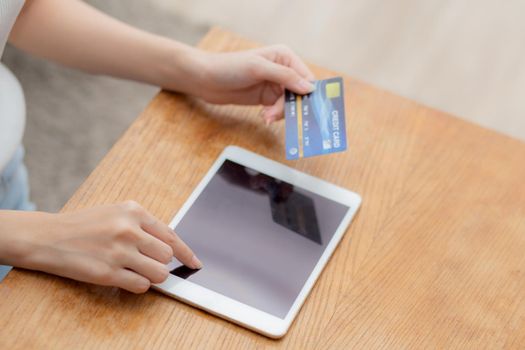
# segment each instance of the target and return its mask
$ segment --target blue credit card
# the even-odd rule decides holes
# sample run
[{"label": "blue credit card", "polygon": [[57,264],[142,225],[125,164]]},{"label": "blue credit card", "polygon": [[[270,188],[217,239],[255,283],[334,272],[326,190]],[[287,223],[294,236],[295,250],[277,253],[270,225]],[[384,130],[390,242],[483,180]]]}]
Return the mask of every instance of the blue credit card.
[{"label": "blue credit card", "polygon": [[285,90],[285,115],[286,137],[286,158],[290,160],[344,151],[347,147],[346,138],[343,81],[341,77],[315,81],[315,90],[307,95],[298,95],[290,91]]}]

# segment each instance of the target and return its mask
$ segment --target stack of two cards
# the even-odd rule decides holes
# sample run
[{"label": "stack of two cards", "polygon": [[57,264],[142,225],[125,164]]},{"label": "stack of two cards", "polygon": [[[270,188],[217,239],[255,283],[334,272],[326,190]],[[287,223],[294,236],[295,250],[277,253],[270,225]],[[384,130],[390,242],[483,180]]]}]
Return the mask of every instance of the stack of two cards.
[{"label": "stack of two cards", "polygon": [[347,147],[346,138],[345,117],[343,83],[342,78],[336,77],[328,79],[315,81],[315,90],[307,95],[298,95],[287,90],[285,94],[285,116],[286,138],[286,157],[290,160],[344,151]]}]

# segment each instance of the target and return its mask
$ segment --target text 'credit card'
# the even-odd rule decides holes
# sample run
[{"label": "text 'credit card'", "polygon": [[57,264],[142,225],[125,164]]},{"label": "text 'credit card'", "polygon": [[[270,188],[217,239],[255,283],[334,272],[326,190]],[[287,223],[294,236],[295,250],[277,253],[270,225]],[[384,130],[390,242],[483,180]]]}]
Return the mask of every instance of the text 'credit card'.
[{"label": "text 'credit card'", "polygon": [[298,95],[286,89],[285,96],[286,156],[290,160],[343,151],[347,149],[346,136],[343,82],[341,77],[315,81],[315,90],[307,95]]}]

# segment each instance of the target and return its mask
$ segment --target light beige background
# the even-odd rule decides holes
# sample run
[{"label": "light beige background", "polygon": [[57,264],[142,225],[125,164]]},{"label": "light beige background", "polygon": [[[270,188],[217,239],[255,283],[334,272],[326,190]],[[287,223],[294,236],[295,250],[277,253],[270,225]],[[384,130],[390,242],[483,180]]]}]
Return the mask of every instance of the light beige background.
[{"label": "light beige background", "polygon": [[[286,43],[309,61],[337,70],[386,89],[515,137],[525,140],[525,40],[524,1],[384,0],[282,0],[249,1],[233,0],[89,0],[92,4],[111,14],[140,27],[193,44],[213,25],[220,25],[263,43]],[[41,209],[58,210],[157,90],[153,87],[101,77],[92,77],[29,57],[9,47],[5,55],[6,64],[18,75],[26,91],[28,107],[28,124],[25,140],[34,198]]]},{"label": "light beige background", "polygon": [[263,1],[215,0],[188,1],[182,0],[156,0],[168,10],[203,24],[216,23],[232,29],[248,37],[267,43],[285,42],[311,61],[337,70],[429,105],[525,140],[525,1],[405,0],[334,0],[330,1],[308,0],[267,0]]}]

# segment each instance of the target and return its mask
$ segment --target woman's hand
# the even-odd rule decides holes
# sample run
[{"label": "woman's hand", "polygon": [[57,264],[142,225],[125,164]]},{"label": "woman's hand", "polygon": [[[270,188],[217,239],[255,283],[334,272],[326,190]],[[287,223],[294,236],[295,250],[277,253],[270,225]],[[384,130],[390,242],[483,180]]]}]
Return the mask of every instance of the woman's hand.
[{"label": "woman's hand", "polygon": [[129,201],[121,204],[101,206],[72,213],[54,214],[35,212],[0,211],[0,262],[20,267],[47,272],[81,281],[102,285],[119,287],[135,293],[142,293],[148,290],[152,283],[161,283],[168,277],[169,271],[165,265],[170,262],[173,256],[190,268],[201,268],[202,264],[190,249],[169,227],[158,220],[135,202]]},{"label": "woman's hand", "polygon": [[[227,104],[256,105],[260,104],[265,106],[262,116],[269,123],[283,117],[284,105],[284,87],[299,94],[306,94],[313,91],[314,86],[311,82],[315,78],[313,74],[301,59],[291,50],[287,47],[282,45],[276,45],[251,50],[223,53],[211,53],[193,49],[188,59],[195,65],[190,74],[190,83],[182,89],[186,92],[202,98],[211,103]],[[169,84],[163,87],[170,88]]]}]

